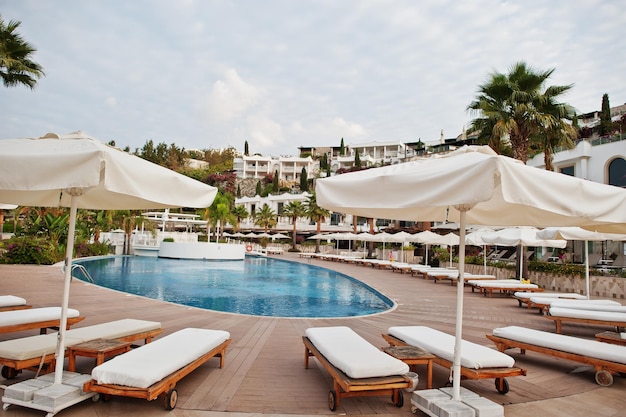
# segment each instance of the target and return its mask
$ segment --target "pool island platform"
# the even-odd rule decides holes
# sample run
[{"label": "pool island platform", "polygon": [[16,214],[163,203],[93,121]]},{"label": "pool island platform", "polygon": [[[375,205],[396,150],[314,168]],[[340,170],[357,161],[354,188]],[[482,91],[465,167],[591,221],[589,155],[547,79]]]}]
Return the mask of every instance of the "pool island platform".
[{"label": "pool island platform", "polygon": [[[398,307],[388,312],[363,317],[317,319],[257,317],[199,309],[126,294],[76,280],[71,283],[70,307],[78,309],[86,318],[79,327],[125,318],[160,321],[166,335],[186,327],[224,329],[231,333],[232,340],[223,370],[209,361],[177,384],[179,395],[178,407],[167,415],[191,417],[285,417],[349,415],[373,417],[412,416],[410,400],[400,409],[384,397],[347,398],[335,413],[328,411],[327,397],[333,381],[314,359],[307,370],[302,365],[302,336],[308,327],[345,325],[350,327],[370,342],[382,348],[387,345],[381,336],[390,326],[423,325],[454,334],[456,287],[438,285],[409,275],[351,264],[301,258],[291,253],[284,253],[282,258],[332,269],[356,278],[396,301]],[[462,386],[504,406],[506,417],[554,417],[566,415],[623,415],[623,394],[626,387],[626,378],[617,377],[611,387],[601,387],[595,383],[592,369],[561,359],[509,351],[518,364],[527,369],[527,376],[510,379],[510,392],[503,396],[493,389],[493,380],[466,380]],[[497,327],[516,325],[553,332],[553,325],[532,311],[519,308],[516,300],[509,298],[488,298],[466,291],[465,296],[463,339],[492,347],[485,335]],[[63,279],[60,267],[25,265],[0,265],[0,293],[20,295],[35,307],[59,305],[61,299]],[[143,417],[164,414],[162,403],[114,397],[106,402],[86,401],[65,409],[59,417],[111,417],[123,415]],[[43,417],[44,412],[16,407],[0,411],[0,416]],[[593,339],[599,327],[582,325],[570,328],[568,334]],[[434,367],[432,387],[444,387],[449,375],[442,367]],[[79,372],[89,372],[94,363],[92,358],[76,357],[76,367]],[[34,373],[26,371],[11,380],[1,380],[0,384],[7,385],[33,377]],[[426,367],[418,365],[419,381],[418,389],[426,389]],[[25,332],[1,336],[0,341],[31,334]]]}]

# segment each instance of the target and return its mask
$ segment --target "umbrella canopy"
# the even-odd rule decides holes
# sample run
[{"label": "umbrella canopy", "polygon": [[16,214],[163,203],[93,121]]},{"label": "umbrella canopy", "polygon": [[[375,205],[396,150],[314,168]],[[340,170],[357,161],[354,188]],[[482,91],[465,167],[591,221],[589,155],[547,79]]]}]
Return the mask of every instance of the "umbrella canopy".
[{"label": "umbrella canopy", "polygon": [[449,265],[451,268],[452,264],[452,251],[451,247],[459,245],[460,240],[459,236],[451,232],[447,234],[440,236],[440,238],[435,241],[434,244],[444,245],[450,247],[449,254],[450,259],[449,260]]},{"label": "umbrella canopy", "polygon": [[589,259],[589,254],[588,241],[604,241],[608,240],[617,241],[626,241],[626,235],[622,234],[601,233],[588,230],[577,227],[548,227],[536,233],[538,239],[555,239],[576,240],[585,241],[585,274],[586,296],[589,300],[590,296]]},{"label": "umbrella canopy", "polygon": [[505,228],[492,233],[486,233],[482,236],[482,240],[487,243],[503,246],[521,246],[521,256],[519,260],[519,275],[522,280],[524,259],[524,247],[533,246],[564,248],[567,244],[567,240],[544,240],[537,237],[538,228],[528,227],[515,227]]},{"label": "umbrella canopy", "polygon": [[272,240],[277,239],[286,239],[290,238],[290,237],[286,235],[281,233],[277,233],[277,234],[272,235]]},{"label": "umbrella canopy", "polygon": [[467,245],[478,246],[482,246],[483,250],[483,273],[487,276],[487,260],[486,247],[487,243],[481,238],[487,233],[492,233],[494,230],[490,228],[484,227],[476,230],[466,235],[465,241]]},{"label": "umbrella canopy", "polygon": [[482,236],[482,241],[489,244],[496,244],[502,246],[516,246],[520,245],[527,246],[538,246],[564,248],[567,244],[566,240],[560,239],[542,239],[537,236],[539,229],[532,227],[510,227],[489,233],[484,233]]},{"label": "umbrella canopy", "polygon": [[67,135],[48,134],[38,139],[12,139],[0,140],[0,201],[25,206],[70,207],[70,212],[61,320],[56,355],[55,384],[61,383],[65,345],[65,337],[77,208],[108,210],[129,209],[151,209],[175,207],[188,207],[203,208],[212,205],[217,189],[104,144],[81,132],[75,132]]},{"label": "umbrella canopy", "polygon": [[457,305],[453,370],[453,400],[460,400],[460,369],[463,311],[463,291],[465,244],[465,230],[467,224],[483,225],[576,226],[626,230],[626,190],[528,166],[518,161],[497,154],[487,146],[465,146],[439,158],[433,157],[395,165],[344,174],[316,180],[316,201],[322,208],[365,217],[420,221],[458,221],[460,236],[459,259],[459,283],[457,287]]}]

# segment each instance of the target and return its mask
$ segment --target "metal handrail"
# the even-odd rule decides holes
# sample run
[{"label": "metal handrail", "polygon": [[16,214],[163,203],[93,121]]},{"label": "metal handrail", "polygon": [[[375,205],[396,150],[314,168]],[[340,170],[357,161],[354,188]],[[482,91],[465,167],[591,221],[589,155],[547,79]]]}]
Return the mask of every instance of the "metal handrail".
[{"label": "metal handrail", "polygon": [[79,269],[88,282],[93,283],[95,283],[94,279],[93,279],[84,266],[85,265],[79,264],[72,264],[71,270],[73,274],[74,269]]}]

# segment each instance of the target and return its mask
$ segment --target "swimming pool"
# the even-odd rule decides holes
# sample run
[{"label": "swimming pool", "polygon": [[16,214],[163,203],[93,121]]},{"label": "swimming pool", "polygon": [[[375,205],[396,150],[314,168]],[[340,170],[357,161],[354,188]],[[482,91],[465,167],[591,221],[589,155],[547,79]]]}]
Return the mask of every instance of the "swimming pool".
[{"label": "swimming pool", "polygon": [[[184,305],[225,312],[262,316],[285,317],[344,317],[370,315],[388,310],[394,306],[392,301],[372,288],[346,275],[322,267],[271,258],[248,257],[243,261],[214,261],[169,259],[153,257],[116,256],[110,257],[75,260],[85,267],[97,285],[128,293]],[[74,272],[76,278],[81,278],[80,272]]]}]

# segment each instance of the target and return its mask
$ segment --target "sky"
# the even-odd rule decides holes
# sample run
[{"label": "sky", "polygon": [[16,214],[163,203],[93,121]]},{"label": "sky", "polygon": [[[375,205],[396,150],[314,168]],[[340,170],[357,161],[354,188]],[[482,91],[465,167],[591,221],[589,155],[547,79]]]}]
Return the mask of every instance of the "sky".
[{"label": "sky", "polygon": [[545,1],[447,0],[107,0],[0,0],[0,13],[5,21],[20,20],[19,34],[38,50],[33,57],[47,73],[33,91],[26,87],[0,88],[0,138],[38,137],[50,132],[62,134],[80,130],[104,142],[114,141],[120,147],[140,148],[148,141],[192,149],[219,149],[231,146],[242,153],[247,140],[250,152],[273,156],[298,154],[298,147],[339,146],[343,137],[345,145],[389,141],[437,143],[442,136],[455,139],[477,116],[466,109],[493,72],[506,73],[516,62],[523,61],[536,70],[555,70],[546,85],[575,85],[562,99],[582,113],[600,110],[603,94],[609,94],[611,107],[626,103],[624,44],[626,37],[626,9],[621,1],[601,0]]}]

